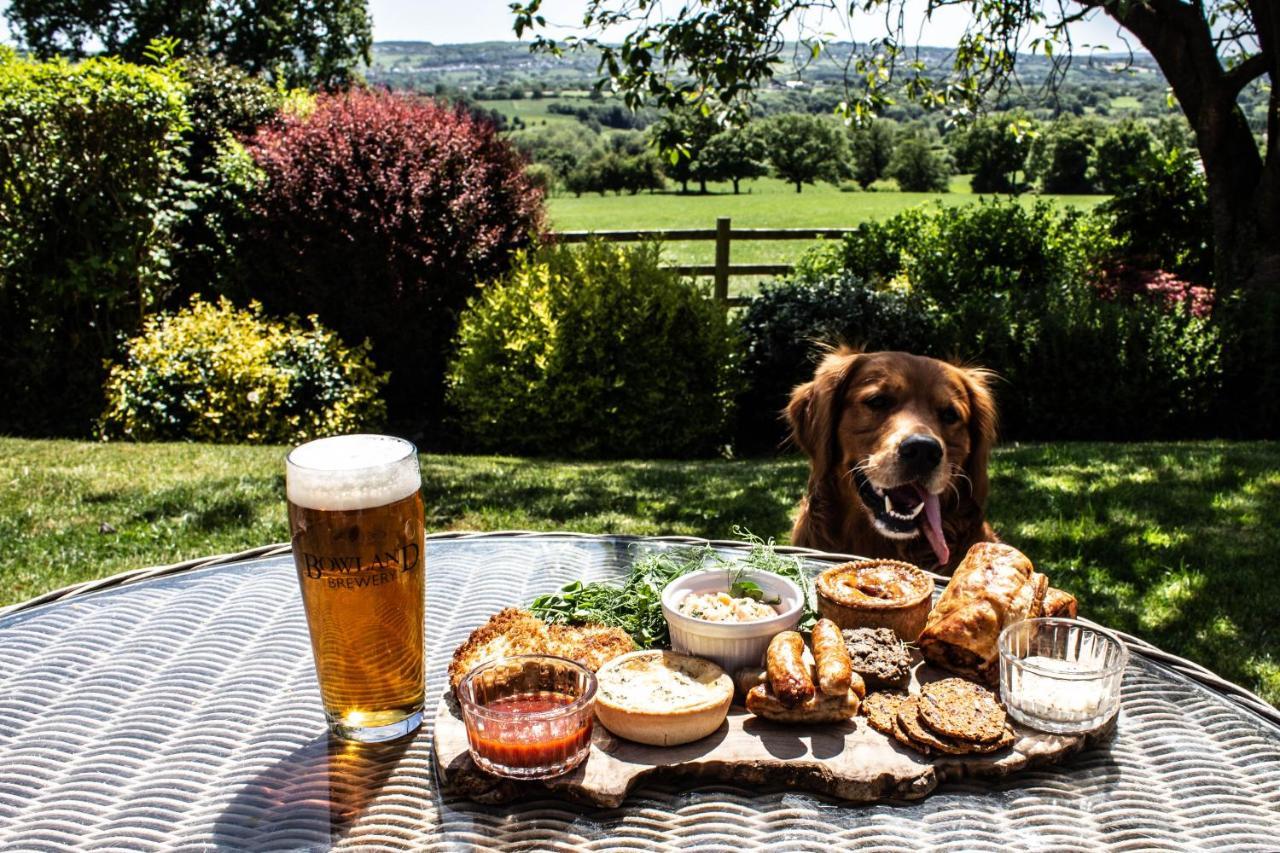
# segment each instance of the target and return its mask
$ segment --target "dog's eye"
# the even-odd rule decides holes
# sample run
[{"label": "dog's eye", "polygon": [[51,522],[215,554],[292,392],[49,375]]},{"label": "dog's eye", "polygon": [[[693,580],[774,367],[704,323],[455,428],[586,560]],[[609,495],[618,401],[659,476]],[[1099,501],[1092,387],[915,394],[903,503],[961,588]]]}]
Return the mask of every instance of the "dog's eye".
[{"label": "dog's eye", "polygon": [[943,424],[950,425],[958,423],[961,418],[959,413],[954,406],[948,406],[940,411],[940,418]]},{"label": "dog's eye", "polygon": [[884,394],[874,394],[863,401],[866,406],[872,410],[881,411],[889,409],[893,404],[893,399]]}]

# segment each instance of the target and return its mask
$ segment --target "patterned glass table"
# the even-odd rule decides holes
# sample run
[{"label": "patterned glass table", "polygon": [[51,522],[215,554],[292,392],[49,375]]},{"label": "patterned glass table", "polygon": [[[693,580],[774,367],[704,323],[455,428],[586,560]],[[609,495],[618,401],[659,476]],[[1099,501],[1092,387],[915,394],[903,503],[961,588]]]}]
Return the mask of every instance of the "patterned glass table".
[{"label": "patterned glass table", "polygon": [[[928,799],[915,803],[852,807],[790,791],[723,786],[643,787],[618,810],[587,810],[550,799],[496,809],[441,795],[433,775],[429,728],[402,742],[369,747],[333,742],[326,735],[297,586],[288,549],[276,547],[237,557],[135,572],[47,596],[0,614],[0,848],[17,850],[90,849],[457,849],[476,845],[566,849],[649,849],[697,845],[710,849],[871,847],[988,850],[1112,847],[1116,849],[1280,849],[1280,716],[1258,699],[1183,661],[1138,644],[1126,677],[1123,710],[1114,742],[1055,767],[1026,772],[996,784],[944,784]],[[428,593],[429,707],[440,697],[451,650],[492,613],[578,578],[595,579],[622,574],[639,548],[669,547],[676,541],[564,535],[485,534],[431,537],[427,549]],[[802,551],[816,571],[833,558]]]}]

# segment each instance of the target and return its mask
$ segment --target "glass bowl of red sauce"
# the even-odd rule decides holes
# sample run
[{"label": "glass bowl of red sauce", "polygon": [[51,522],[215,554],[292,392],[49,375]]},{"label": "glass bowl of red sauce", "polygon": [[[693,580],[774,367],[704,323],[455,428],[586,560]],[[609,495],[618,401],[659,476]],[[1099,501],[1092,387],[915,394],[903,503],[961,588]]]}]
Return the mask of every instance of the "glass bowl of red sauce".
[{"label": "glass bowl of red sauce", "polygon": [[468,735],[470,754],[479,768],[499,776],[528,779],[551,778],[571,771],[586,758],[591,742],[597,681],[593,673],[577,662],[551,655],[520,655],[496,659],[476,666],[459,684],[458,695]]}]

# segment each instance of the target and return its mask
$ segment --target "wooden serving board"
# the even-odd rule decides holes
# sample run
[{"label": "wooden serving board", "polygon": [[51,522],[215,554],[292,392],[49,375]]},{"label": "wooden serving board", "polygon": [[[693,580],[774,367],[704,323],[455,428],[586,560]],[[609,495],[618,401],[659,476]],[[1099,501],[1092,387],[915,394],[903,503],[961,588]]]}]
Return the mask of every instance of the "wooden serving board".
[{"label": "wooden serving board", "polygon": [[[851,802],[868,803],[883,800],[914,800],[926,797],[943,781],[965,778],[1000,778],[1028,767],[1055,763],[1091,744],[1108,739],[1114,730],[1114,719],[1096,730],[1078,735],[1052,735],[1013,724],[1019,738],[1007,749],[987,755],[923,755],[870,728],[863,716],[846,723],[797,726],[762,720],[735,704],[718,731],[694,743],[673,747],[646,746],[615,737],[596,721],[590,755],[574,772],[542,782],[498,778],[479,769],[470,758],[465,727],[457,701],[447,691],[438,707],[434,731],[434,754],[443,787],[479,803],[493,804],[550,795],[594,806],[610,808],[619,806],[634,787],[644,779],[682,777],[703,780],[799,788]],[[949,675],[921,665],[913,672],[913,693],[917,684]]]}]

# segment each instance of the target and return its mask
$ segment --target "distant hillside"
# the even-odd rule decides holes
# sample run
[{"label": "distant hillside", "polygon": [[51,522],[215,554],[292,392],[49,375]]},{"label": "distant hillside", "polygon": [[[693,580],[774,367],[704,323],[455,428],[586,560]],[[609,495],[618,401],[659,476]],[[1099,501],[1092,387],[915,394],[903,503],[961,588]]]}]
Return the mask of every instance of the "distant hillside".
[{"label": "distant hillside", "polygon": [[[368,71],[369,80],[397,87],[429,89],[438,85],[467,91],[482,87],[541,84],[544,88],[588,87],[596,80],[597,57],[589,52],[569,53],[559,58],[530,53],[527,43],[511,41],[437,45],[429,42],[379,42],[374,45],[372,63]],[[1148,54],[1126,55],[1111,53],[1077,57],[1070,72],[1071,83],[1129,81],[1164,84],[1158,68]],[[777,77],[780,84],[799,80],[815,86],[840,79],[840,59],[848,54],[851,44],[839,43],[830,46],[831,56],[801,68],[792,65],[783,69]],[[1048,59],[1039,55],[1026,55],[1021,62],[1026,83],[1037,85],[1049,68]],[[950,48],[920,47],[920,56],[931,67],[944,68],[950,60]]]},{"label": "distant hillside", "polygon": [[[370,82],[399,90],[439,95],[470,102],[484,102],[516,127],[560,121],[573,112],[583,113],[578,117],[614,128],[640,126],[652,119],[651,114],[633,122],[620,116],[593,115],[601,108],[578,109],[563,100],[587,97],[598,78],[596,54],[584,51],[557,57],[531,53],[526,43],[512,41],[438,45],[426,42],[380,42],[374,45],[373,61],[365,73]],[[1167,84],[1151,56],[1108,53],[1076,56],[1064,83],[1056,93],[1045,92],[1043,84],[1051,66],[1043,55],[1024,55],[1020,65],[1021,82],[1004,99],[990,105],[997,109],[1023,108],[1042,119],[1064,114],[1157,119],[1178,112],[1167,103]],[[854,46],[849,43],[831,44],[828,54],[805,66],[783,65],[771,86],[758,97],[755,110],[760,116],[778,112],[830,113],[843,98],[843,60]],[[920,47],[920,58],[941,77],[952,60],[950,48]],[[883,114],[900,121],[924,118],[925,110],[901,96]],[[514,106],[526,98],[540,102],[541,108]]]}]

